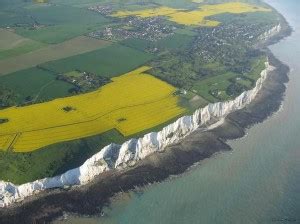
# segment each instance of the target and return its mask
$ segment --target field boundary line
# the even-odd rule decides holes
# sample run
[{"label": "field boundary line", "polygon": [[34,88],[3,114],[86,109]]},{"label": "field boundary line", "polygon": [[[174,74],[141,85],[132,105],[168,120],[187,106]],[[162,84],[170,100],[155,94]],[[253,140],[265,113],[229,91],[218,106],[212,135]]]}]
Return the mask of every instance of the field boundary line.
[{"label": "field boundary line", "polygon": [[13,147],[14,145],[17,141],[19,137],[20,137],[22,133],[18,132],[19,133],[16,133],[13,139],[10,144],[6,150],[7,151],[13,151]]}]

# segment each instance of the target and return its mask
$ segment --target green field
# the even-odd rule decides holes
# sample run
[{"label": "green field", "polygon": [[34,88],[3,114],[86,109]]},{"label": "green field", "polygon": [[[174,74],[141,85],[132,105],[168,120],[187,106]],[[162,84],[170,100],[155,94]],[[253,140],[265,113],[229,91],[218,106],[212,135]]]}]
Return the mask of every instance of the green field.
[{"label": "green field", "polygon": [[0,152],[0,174],[1,180],[10,181],[16,184],[20,184],[55,175],[65,172],[65,171],[81,165],[84,161],[104,147],[112,142],[117,143],[122,143],[125,139],[116,131],[111,129],[111,131],[98,135],[68,142],[60,143],[46,147],[31,153],[24,153]]},{"label": "green field", "polygon": [[182,34],[177,34],[176,32],[176,34],[160,40],[156,43],[156,47],[162,49],[174,49],[179,50],[188,46],[192,41],[194,37],[194,36]]},{"label": "green field", "polygon": [[36,68],[31,68],[25,70],[19,71],[11,74],[7,76],[0,76],[0,84],[15,92],[17,95],[17,103],[21,103],[25,101],[27,97],[29,97],[36,100],[36,102],[42,101],[46,101],[52,99],[69,95],[68,90],[74,86],[62,81],[56,80],[56,76],[50,72],[46,71]]},{"label": "green field", "polygon": [[191,36],[196,36],[197,34],[198,33],[194,32],[192,28],[188,27],[183,27],[185,28],[176,29],[175,32],[177,34],[179,34]]},{"label": "green field", "polygon": [[68,25],[61,25],[49,26],[45,27],[35,30],[30,30],[26,28],[18,28],[16,32],[20,35],[21,35],[28,38],[45,43],[52,44],[60,43],[67,40],[71,39],[79,35],[82,35],[93,31],[102,27],[102,25],[94,25],[88,26],[85,24],[70,24]]},{"label": "green field", "polygon": [[119,44],[141,51],[148,51],[146,50],[150,48],[153,47],[153,43],[151,41],[135,38],[129,38],[131,39],[126,39],[122,41],[119,42]]},{"label": "green field", "polygon": [[65,73],[66,76],[71,77],[80,77],[81,75],[81,73],[77,71],[73,71]]},{"label": "green field", "polygon": [[99,29],[105,24],[109,21],[99,14],[86,9],[81,9],[73,7],[60,5],[58,6],[43,7],[31,10],[30,14],[37,18],[38,22],[47,26],[31,31],[21,29],[17,29],[17,33],[29,38],[43,42],[48,43],[58,43],[92,31],[96,29]]},{"label": "green field", "polygon": [[46,5],[42,4],[35,7],[17,7],[13,9],[1,12],[0,15],[0,27],[5,27],[9,26],[15,29],[17,34],[30,39],[50,44],[59,43],[64,41],[100,28],[109,22],[109,20],[105,18],[98,13],[93,12],[85,8],[77,8],[70,5],[69,6],[61,5]]},{"label": "green field", "polygon": [[1,11],[0,14],[0,26],[1,28],[5,28],[9,26],[14,26],[14,24],[32,24],[33,22],[31,18],[27,17],[22,13],[21,14],[19,9],[18,11],[14,9],[11,11]]},{"label": "green field", "polygon": [[19,45],[23,44],[25,42],[30,41],[30,40],[16,34],[12,31],[9,29],[1,29],[0,27],[0,37],[1,35],[0,44],[0,50],[5,50],[13,48],[18,46]]},{"label": "green field", "polygon": [[220,21],[225,24],[231,24],[233,23],[239,25],[250,25],[254,23],[260,23],[263,25],[272,25],[276,24],[277,20],[277,15],[273,13],[263,12],[257,12],[255,13],[246,13],[242,14],[242,16],[238,14],[236,15],[229,14],[227,13],[211,16],[210,18]]},{"label": "green field", "polygon": [[195,90],[197,94],[198,94],[208,101],[210,102],[214,102],[221,101],[211,95],[210,92],[212,90],[216,90],[220,91],[220,93],[219,97],[223,100],[229,100],[230,98],[231,97],[226,94],[226,91],[227,87],[232,83],[228,80],[234,78],[238,75],[234,73],[228,73],[224,74],[215,76],[199,81],[193,86],[193,90]]},{"label": "green field", "polygon": [[265,56],[261,56],[263,57],[260,57],[256,59],[252,60],[251,64],[251,68],[252,68],[250,72],[247,74],[247,78],[248,77],[253,80],[257,80],[260,76],[261,71],[264,69],[265,69],[265,64],[266,60],[267,60]]},{"label": "green field", "polygon": [[54,71],[58,73],[64,73],[76,70],[85,71],[93,73],[99,75],[107,77],[111,77],[128,72],[140,66],[150,60],[153,56],[150,54],[143,52],[127,47],[116,44],[104,48],[87,53],[74,56],[63,59],[45,63],[40,66],[49,70]]},{"label": "green field", "polygon": [[[195,84],[192,88],[194,92],[200,95],[205,99],[210,102],[214,102],[228,100],[232,98],[233,96],[228,95],[228,90],[229,86],[234,84],[238,86],[244,90],[248,90],[254,87],[256,81],[261,75],[261,71],[265,69],[266,58],[263,56],[256,58],[252,59],[251,66],[251,71],[247,73],[242,74],[232,73],[234,72],[221,73],[217,72],[218,75],[212,76],[199,81],[195,83]],[[219,96],[214,96],[210,93],[213,91],[219,91]],[[216,64],[207,65],[211,68],[217,68]]]},{"label": "green field", "polygon": [[0,75],[6,75],[13,72],[30,68],[46,62],[68,57],[88,52],[105,47],[112,43],[105,41],[91,38],[84,36],[79,36],[72,39],[58,44],[54,44],[43,47],[37,50],[33,51],[17,56],[5,59],[0,61],[0,65],[1,69],[0,71]]},{"label": "green field", "polygon": [[0,60],[1,60],[17,56],[30,52],[31,52],[40,48],[44,46],[45,46],[45,44],[35,41],[28,41],[10,49],[2,50],[0,50]]},{"label": "green field", "polygon": [[8,29],[1,29],[0,27],[0,60],[5,59],[11,57],[17,56],[22,54],[27,53],[42,47],[46,45],[45,44],[25,38],[21,36],[16,34],[12,31]]}]

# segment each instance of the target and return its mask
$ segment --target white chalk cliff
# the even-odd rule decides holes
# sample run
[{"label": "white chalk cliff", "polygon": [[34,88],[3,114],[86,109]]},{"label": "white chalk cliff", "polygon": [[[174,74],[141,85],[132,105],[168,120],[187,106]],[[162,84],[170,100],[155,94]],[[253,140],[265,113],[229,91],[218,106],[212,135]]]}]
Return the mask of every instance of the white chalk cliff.
[{"label": "white chalk cliff", "polygon": [[258,37],[259,40],[264,41],[265,41],[274,36],[280,32],[282,27],[281,26],[280,22],[279,24],[273,27],[269,30],[265,32]]},{"label": "white chalk cliff", "polygon": [[258,79],[254,88],[248,91],[243,92],[240,96],[231,101],[214,103],[195,111],[193,115],[181,117],[175,122],[167,126],[160,131],[150,133],[138,139],[132,139],[120,145],[115,144],[111,144],[105,147],[86,161],[83,165],[77,168],[70,170],[59,176],[37,180],[33,182],[28,183],[17,186],[9,182],[0,181],[0,207],[5,207],[44,190],[54,188],[61,188],[66,186],[83,185],[89,182],[96,176],[110,169],[123,169],[128,166],[132,166],[138,161],[153,153],[164,150],[168,145],[173,144],[181,140],[199,127],[205,127],[212,125],[221,120],[227,115],[232,112],[243,108],[253,100],[262,86],[268,74],[273,68],[267,61],[266,67],[261,73],[261,77]]}]

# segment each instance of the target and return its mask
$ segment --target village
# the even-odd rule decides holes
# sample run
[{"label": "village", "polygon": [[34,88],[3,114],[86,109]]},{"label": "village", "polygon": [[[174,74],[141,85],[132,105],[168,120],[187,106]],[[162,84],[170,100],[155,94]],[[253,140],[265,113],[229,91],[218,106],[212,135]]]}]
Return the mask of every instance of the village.
[{"label": "village", "polygon": [[142,18],[138,17],[130,17],[123,19],[121,25],[111,26],[107,26],[105,29],[89,33],[89,36],[95,38],[116,41],[132,38],[137,38],[154,42],[158,40],[162,39],[173,34],[176,27],[165,23],[163,18],[159,17]]}]

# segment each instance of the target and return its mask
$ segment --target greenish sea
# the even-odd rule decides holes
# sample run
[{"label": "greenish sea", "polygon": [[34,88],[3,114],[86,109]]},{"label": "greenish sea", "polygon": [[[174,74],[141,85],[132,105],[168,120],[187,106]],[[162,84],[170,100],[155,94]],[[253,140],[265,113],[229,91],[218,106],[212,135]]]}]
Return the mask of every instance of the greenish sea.
[{"label": "greenish sea", "polygon": [[135,193],[124,194],[112,203],[111,207],[105,209],[103,217],[93,218],[71,217],[60,223],[85,224],[91,223],[108,224],[114,223],[119,224],[182,224],[189,223],[214,224],[223,223],[227,224],[268,223],[300,223],[300,96],[300,0],[266,0],[283,14],[295,31],[291,36],[272,46],[271,50],[277,57],[291,68],[290,79],[284,101],[281,110],[264,122],[255,126],[249,130],[247,136],[241,139],[229,142],[234,151],[218,154],[211,158],[203,161],[182,176],[170,179],[164,182],[146,187],[141,194]]}]

